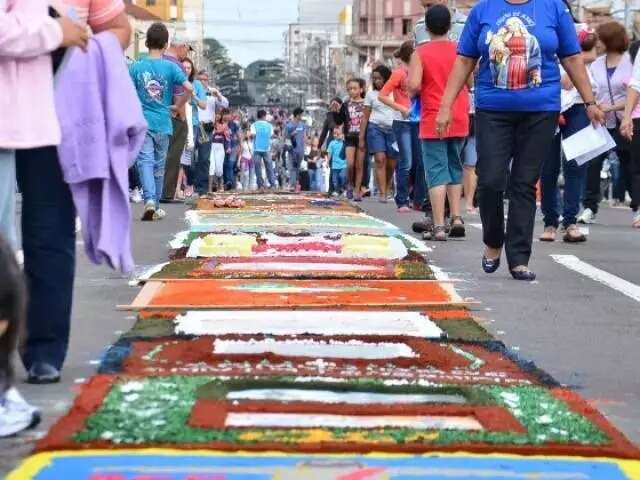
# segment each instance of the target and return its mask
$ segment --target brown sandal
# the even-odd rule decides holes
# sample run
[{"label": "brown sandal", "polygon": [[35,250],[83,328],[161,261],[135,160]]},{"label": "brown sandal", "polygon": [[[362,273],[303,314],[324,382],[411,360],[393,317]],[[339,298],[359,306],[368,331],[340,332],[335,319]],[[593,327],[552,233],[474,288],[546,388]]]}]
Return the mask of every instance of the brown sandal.
[{"label": "brown sandal", "polygon": [[586,236],[582,233],[577,225],[574,224],[567,226],[565,236],[564,234],[563,241],[567,243],[579,243],[584,242],[587,240]]},{"label": "brown sandal", "polygon": [[556,240],[557,228],[552,226],[547,226],[542,234],[539,238],[540,241],[545,242],[553,242]]}]

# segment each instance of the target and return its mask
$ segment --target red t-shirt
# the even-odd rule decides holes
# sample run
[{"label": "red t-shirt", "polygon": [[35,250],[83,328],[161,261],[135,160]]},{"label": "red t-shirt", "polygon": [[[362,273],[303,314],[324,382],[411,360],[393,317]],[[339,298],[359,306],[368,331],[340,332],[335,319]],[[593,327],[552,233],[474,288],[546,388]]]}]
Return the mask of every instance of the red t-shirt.
[{"label": "red t-shirt", "polygon": [[[436,118],[449,76],[452,70],[457,54],[457,46],[455,42],[447,41],[432,41],[419,46],[416,51],[420,58],[423,68],[423,75],[421,91],[421,110],[420,139],[435,139],[439,138],[436,133],[435,124]],[[449,129],[442,137],[446,138],[466,137],[469,133],[469,97],[466,85],[454,102],[452,110],[452,119]]]},{"label": "red t-shirt", "polygon": [[402,65],[394,70],[389,80],[385,84],[379,94],[386,97],[392,94],[396,103],[406,108],[409,108],[411,104],[408,92],[408,71],[406,66]]}]

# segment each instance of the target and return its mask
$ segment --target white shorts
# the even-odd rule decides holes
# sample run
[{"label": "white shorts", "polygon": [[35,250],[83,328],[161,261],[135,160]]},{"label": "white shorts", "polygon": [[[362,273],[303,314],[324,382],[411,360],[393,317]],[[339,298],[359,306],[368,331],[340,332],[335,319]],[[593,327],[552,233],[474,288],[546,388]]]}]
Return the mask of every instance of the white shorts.
[{"label": "white shorts", "polygon": [[210,159],[209,175],[211,176],[222,177],[223,175],[224,160],[226,155],[225,149],[223,144],[219,143],[212,143]]}]

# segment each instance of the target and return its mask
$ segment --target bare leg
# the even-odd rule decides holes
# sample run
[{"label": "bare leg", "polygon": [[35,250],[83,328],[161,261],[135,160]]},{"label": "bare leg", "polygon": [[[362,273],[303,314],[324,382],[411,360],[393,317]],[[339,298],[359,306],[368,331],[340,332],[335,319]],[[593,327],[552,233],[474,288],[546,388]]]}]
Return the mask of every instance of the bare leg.
[{"label": "bare leg", "polygon": [[364,170],[365,152],[357,148],[355,159],[355,167],[354,190],[354,195],[361,199],[362,193],[362,183]]},{"label": "bare leg", "polygon": [[346,150],[347,169],[348,179],[348,188],[352,190],[354,189],[355,181],[355,174],[356,152],[357,148],[353,147],[347,147]]},{"label": "bare leg", "polygon": [[393,184],[393,178],[396,166],[396,160],[393,158],[387,158],[386,165],[387,170],[386,175],[387,173],[387,195],[391,192]]},{"label": "bare leg", "polygon": [[460,207],[461,201],[462,185],[447,185],[447,196],[449,200],[450,213],[452,219],[455,217],[461,216]]},{"label": "bare leg", "polygon": [[444,215],[445,211],[445,199],[447,187],[444,185],[440,185],[438,186],[429,188],[429,195],[432,207],[434,225],[439,226],[443,226],[445,221]]},{"label": "bare leg", "polygon": [[210,193],[213,192],[213,185],[215,177],[210,175],[209,178],[208,190]]},{"label": "bare leg", "polygon": [[387,160],[385,152],[379,152],[374,155],[375,160],[376,176],[378,185],[380,200],[386,201],[387,197],[388,188],[387,179]]},{"label": "bare leg", "polygon": [[477,176],[475,171],[475,167],[471,166],[464,166],[463,175],[463,179],[464,193],[466,208],[467,212],[471,212],[475,211],[473,206],[473,202],[476,190],[477,184]]}]

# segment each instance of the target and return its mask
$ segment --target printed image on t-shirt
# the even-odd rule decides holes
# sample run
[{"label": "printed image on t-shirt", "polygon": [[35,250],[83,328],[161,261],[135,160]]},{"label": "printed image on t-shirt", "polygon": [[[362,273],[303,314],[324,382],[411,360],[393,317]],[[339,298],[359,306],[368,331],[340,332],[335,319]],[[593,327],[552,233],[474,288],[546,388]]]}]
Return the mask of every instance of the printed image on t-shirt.
[{"label": "printed image on t-shirt", "polygon": [[162,76],[156,75],[149,71],[144,71],[141,76],[143,88],[147,95],[149,100],[155,102],[162,103],[164,95],[165,89],[167,88],[166,81]]},{"label": "printed image on t-shirt", "polygon": [[542,60],[540,45],[537,38],[528,31],[525,21],[533,22],[528,17],[503,15],[499,20],[497,32],[487,31],[487,41],[489,45],[489,56],[494,85],[498,88],[510,90],[516,90],[539,86],[542,82],[541,70]]},{"label": "printed image on t-shirt", "polygon": [[348,103],[349,121],[349,133],[359,133],[363,117],[364,117],[364,102],[357,102],[351,101]]}]

